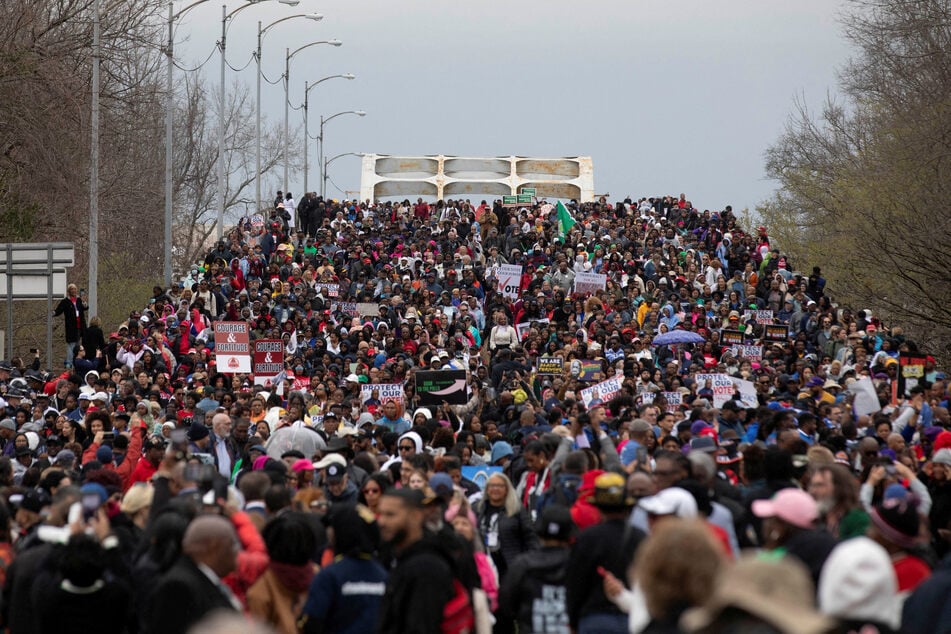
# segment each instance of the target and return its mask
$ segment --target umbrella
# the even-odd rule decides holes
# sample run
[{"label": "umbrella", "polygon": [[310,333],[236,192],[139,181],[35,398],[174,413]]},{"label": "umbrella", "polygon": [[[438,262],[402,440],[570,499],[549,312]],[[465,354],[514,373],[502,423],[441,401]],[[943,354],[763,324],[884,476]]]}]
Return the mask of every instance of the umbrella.
[{"label": "umbrella", "polygon": [[651,344],[657,346],[664,345],[686,344],[697,343],[702,343],[706,341],[704,337],[694,332],[678,329],[660,334],[654,337]]}]

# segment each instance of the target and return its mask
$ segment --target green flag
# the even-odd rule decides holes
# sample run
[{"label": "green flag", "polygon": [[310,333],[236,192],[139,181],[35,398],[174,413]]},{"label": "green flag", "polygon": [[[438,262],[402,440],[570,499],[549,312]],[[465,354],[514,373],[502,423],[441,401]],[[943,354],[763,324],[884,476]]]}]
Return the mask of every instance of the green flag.
[{"label": "green flag", "polygon": [[560,229],[561,233],[567,234],[576,223],[566,207],[561,201],[558,201],[556,206]]}]

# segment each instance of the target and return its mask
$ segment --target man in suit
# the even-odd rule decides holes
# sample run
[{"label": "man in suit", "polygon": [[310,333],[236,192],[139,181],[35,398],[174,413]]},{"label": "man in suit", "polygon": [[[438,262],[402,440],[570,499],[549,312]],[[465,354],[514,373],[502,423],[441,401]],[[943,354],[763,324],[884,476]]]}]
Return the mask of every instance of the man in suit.
[{"label": "man in suit", "polygon": [[68,284],[67,289],[67,295],[58,303],[53,315],[57,317],[64,314],[65,324],[66,354],[65,361],[66,367],[71,368],[76,347],[80,342],[87,329],[86,314],[87,308],[83,300],[79,295],[79,288],[74,284]]},{"label": "man in suit", "polygon": [[233,424],[230,415],[224,412],[218,412],[212,418],[212,430],[210,446],[210,450],[215,460],[215,465],[220,474],[230,482],[233,469],[240,456],[236,442],[231,433]]},{"label": "man in suit", "polygon": [[169,569],[159,580],[148,607],[149,617],[147,621],[154,633],[185,632],[210,613],[221,610],[228,611],[240,611],[240,603],[220,579],[235,569],[239,543],[231,523],[222,516],[204,515],[191,522],[185,533],[182,545],[183,553],[178,562]]}]

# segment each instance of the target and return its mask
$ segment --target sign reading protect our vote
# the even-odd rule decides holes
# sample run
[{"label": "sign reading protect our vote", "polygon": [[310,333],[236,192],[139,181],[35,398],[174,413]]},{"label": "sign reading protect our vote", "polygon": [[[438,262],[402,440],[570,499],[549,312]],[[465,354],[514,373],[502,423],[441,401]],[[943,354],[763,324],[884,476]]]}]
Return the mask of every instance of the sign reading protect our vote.
[{"label": "sign reading protect our vote", "polygon": [[707,387],[707,383],[709,380],[709,386],[713,391],[713,404],[715,408],[721,408],[725,403],[733,398],[735,387],[732,377],[726,374],[697,374],[696,378],[698,389]]}]

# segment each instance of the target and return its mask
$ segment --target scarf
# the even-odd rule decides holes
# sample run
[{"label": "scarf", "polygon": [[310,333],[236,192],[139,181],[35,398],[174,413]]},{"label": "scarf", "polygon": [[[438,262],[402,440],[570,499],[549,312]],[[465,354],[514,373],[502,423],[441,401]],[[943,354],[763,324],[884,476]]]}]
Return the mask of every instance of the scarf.
[{"label": "scarf", "polygon": [[314,572],[313,566],[309,563],[302,565],[296,565],[272,560],[269,564],[269,567],[278,581],[284,586],[296,594],[300,594],[308,591]]}]

